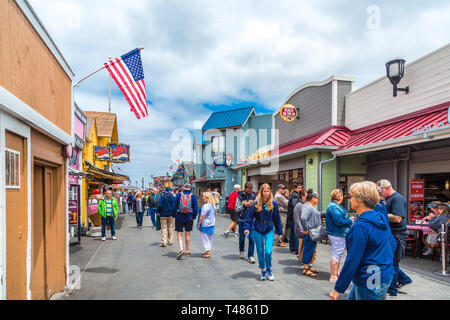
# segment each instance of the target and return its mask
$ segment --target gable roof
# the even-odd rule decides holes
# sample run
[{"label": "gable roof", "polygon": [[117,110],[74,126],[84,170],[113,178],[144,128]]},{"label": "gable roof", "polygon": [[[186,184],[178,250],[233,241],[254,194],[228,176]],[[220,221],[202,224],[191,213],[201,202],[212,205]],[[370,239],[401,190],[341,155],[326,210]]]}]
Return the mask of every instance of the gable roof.
[{"label": "gable roof", "polygon": [[112,138],[113,136],[114,128],[116,125],[117,118],[116,114],[100,112],[84,111],[88,119],[88,132],[91,133],[92,124],[90,126],[90,120],[95,120],[95,124],[97,129],[97,135],[100,137],[108,137]]},{"label": "gable roof", "polygon": [[212,129],[218,129],[234,127],[239,127],[244,125],[252,114],[255,113],[254,107],[248,107],[244,108],[236,109],[226,111],[218,112],[213,113],[205,124],[202,129],[204,131]]}]

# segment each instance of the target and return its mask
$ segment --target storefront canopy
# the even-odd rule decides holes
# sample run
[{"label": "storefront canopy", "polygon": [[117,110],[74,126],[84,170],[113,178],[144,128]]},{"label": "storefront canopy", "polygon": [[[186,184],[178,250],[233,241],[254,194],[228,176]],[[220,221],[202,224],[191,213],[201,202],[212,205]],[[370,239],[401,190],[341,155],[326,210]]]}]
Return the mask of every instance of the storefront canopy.
[{"label": "storefront canopy", "polygon": [[85,162],[88,167],[87,171],[92,174],[96,176],[98,176],[104,179],[112,180],[116,183],[121,183],[126,181],[130,181],[128,176],[126,176],[103,170],[97,167],[88,161],[85,160]]}]

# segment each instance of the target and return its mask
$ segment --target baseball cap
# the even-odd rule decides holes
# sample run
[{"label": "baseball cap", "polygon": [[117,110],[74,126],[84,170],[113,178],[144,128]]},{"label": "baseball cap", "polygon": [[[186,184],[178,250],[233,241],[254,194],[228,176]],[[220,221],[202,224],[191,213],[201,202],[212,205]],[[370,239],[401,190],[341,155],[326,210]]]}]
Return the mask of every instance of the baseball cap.
[{"label": "baseball cap", "polygon": [[282,184],[280,184],[279,186],[278,184],[278,189],[286,189],[286,186]]},{"label": "baseball cap", "polygon": [[193,187],[189,184],[185,184],[184,187],[185,188],[189,190],[193,189],[191,188]]},{"label": "baseball cap", "polygon": [[380,188],[385,188],[392,187],[392,185],[390,181],[385,179],[378,181],[377,184]]}]

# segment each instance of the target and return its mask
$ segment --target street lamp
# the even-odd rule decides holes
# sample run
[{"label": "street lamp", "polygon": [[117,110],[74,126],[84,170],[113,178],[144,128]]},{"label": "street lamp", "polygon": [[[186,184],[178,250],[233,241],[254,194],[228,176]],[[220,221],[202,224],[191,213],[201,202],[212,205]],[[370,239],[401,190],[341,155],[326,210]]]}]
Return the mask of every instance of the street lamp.
[{"label": "street lamp", "polygon": [[387,76],[389,80],[390,80],[394,87],[394,97],[397,97],[397,92],[400,91],[404,91],[407,95],[409,92],[409,86],[405,88],[399,88],[397,87],[404,75],[405,60],[401,59],[396,59],[386,63]]}]

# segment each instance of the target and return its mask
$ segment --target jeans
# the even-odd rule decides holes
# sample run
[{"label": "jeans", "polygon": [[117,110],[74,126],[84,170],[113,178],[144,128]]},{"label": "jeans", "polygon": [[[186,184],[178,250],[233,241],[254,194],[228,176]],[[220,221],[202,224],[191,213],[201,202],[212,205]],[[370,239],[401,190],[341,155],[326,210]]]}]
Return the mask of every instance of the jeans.
[{"label": "jeans", "polygon": [[295,252],[296,255],[298,255],[299,249],[299,238],[296,233],[295,230],[295,228],[294,221],[289,221],[288,224],[290,228],[289,243],[289,248],[290,252]]},{"label": "jeans", "polygon": [[132,202],[128,202],[127,205],[128,203],[128,211],[131,211],[133,209]]},{"label": "jeans", "polygon": [[274,230],[272,230],[266,234],[262,234],[254,230],[253,229],[252,236],[255,242],[258,256],[259,268],[264,269],[271,270],[272,266],[272,255],[274,236]]},{"label": "jeans", "polygon": [[[239,227],[239,248],[240,252],[244,252],[245,250],[245,238],[246,238],[244,234],[245,229],[244,228],[244,222],[240,222],[238,223]],[[248,259],[249,258],[254,256],[255,244],[252,236],[253,230],[251,230],[249,236]]]},{"label": "jeans", "polygon": [[310,265],[317,245],[317,242],[312,241],[310,236],[308,235],[303,235],[303,240],[304,245],[302,263],[305,265]]},{"label": "jeans", "polygon": [[123,212],[125,215],[126,211],[126,202],[123,202]]},{"label": "jeans", "polygon": [[385,284],[381,284],[381,288],[377,289],[372,289],[359,287],[355,285],[353,285],[353,287],[350,292],[348,298],[348,300],[386,300],[386,297],[388,289],[390,285],[390,283],[383,283]]},{"label": "jeans", "polygon": [[142,212],[138,213],[136,213],[136,217],[137,225],[140,227],[142,227],[143,223],[143,219],[144,213]]},{"label": "jeans", "polygon": [[152,221],[153,226],[156,226],[156,216],[157,208],[152,208],[148,209],[150,210],[151,221]]},{"label": "jeans", "polygon": [[391,296],[397,296],[398,292],[398,288],[397,287],[399,283],[411,283],[412,281],[400,268],[399,264],[401,259],[404,257],[406,244],[406,240],[404,236],[400,235],[393,235],[396,239],[397,247],[394,257],[393,265],[394,267],[394,273],[392,281],[390,287],[388,291]]},{"label": "jeans", "polygon": [[105,218],[102,217],[102,238],[105,238],[106,236],[106,228],[109,223],[111,230],[111,236],[114,237],[115,235],[115,221],[113,217],[109,216]]}]

